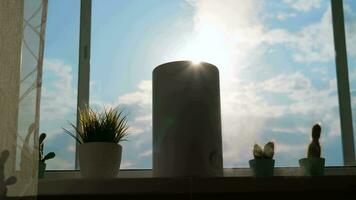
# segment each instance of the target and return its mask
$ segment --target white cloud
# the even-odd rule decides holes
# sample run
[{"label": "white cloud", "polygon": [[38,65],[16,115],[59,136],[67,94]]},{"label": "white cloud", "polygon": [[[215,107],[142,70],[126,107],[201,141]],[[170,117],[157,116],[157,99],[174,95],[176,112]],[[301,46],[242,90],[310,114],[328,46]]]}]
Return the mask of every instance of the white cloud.
[{"label": "white cloud", "polygon": [[48,168],[49,169],[56,169],[67,170],[65,169],[69,170],[73,169],[74,165],[74,163],[66,159],[64,159],[60,157],[57,155],[55,158],[48,161],[47,160]]},{"label": "white cloud", "polygon": [[282,21],[287,19],[290,18],[296,17],[298,15],[295,13],[280,12],[276,14],[276,17],[277,19]]},{"label": "white cloud", "polygon": [[[323,67],[315,67],[312,69],[312,73],[313,72],[320,75],[324,76],[327,75],[328,71],[327,73],[327,67],[325,66]],[[326,80],[325,78],[324,80]]]},{"label": "white cloud", "polygon": [[350,82],[356,81],[356,68],[352,68],[354,69],[350,69],[349,72],[349,78]]},{"label": "white cloud", "polygon": [[334,49],[333,34],[331,18],[331,10],[329,6],[328,8],[324,13],[319,22],[313,23],[301,28],[299,32],[291,32],[284,29],[274,29],[266,31],[266,33],[263,37],[263,41],[267,44],[271,45],[278,44],[284,44],[296,51],[293,55],[294,61],[303,62],[326,62],[334,60]]},{"label": "white cloud", "polygon": [[[251,157],[250,153],[253,143],[266,141],[260,141],[266,130],[283,133],[292,133],[309,138],[311,124],[321,121],[328,131],[323,133],[325,142],[332,140],[333,136],[338,136],[340,132],[338,113],[333,111],[338,109],[338,105],[335,79],[325,82],[325,88],[321,89],[316,87],[309,78],[299,71],[292,74],[283,75],[283,74],[273,77],[262,82],[250,83],[239,81],[231,81],[222,85],[221,98],[223,130],[224,154],[224,159],[226,163],[238,163]],[[271,94],[276,93],[289,98],[291,102],[285,105],[273,105],[267,102],[263,94],[267,92]],[[294,120],[293,116],[295,117],[300,116],[306,120],[310,120],[306,123],[302,121],[297,124],[285,126],[282,124],[269,125],[267,121],[274,119],[282,121],[285,117]],[[276,144],[281,148],[276,152],[286,155],[291,152],[301,152],[302,146],[291,143],[281,143]]]},{"label": "white cloud", "polygon": [[[280,43],[286,43],[297,50],[297,54],[294,55],[294,60],[302,62],[311,62],[315,61],[324,62],[331,61],[335,58],[334,51],[334,45],[333,36],[331,7],[329,6],[325,11],[319,22],[313,23],[303,27],[300,31],[295,33],[282,29],[269,30],[266,35],[265,40],[266,41],[271,44]],[[356,57],[356,46],[351,44],[356,43],[356,28],[355,11],[345,4],[345,15],[351,20],[347,20],[345,24],[348,55],[354,58]],[[304,11],[308,11],[314,8],[319,8],[321,4],[321,0],[286,0],[284,1],[297,10]]]},{"label": "white cloud", "polygon": [[[346,31],[346,40],[347,52],[350,59],[351,56],[354,60],[356,57],[356,45],[354,45],[356,42],[356,14],[354,11],[352,14],[354,17],[349,17],[354,20],[350,21],[346,21],[345,27]],[[345,15],[348,13],[347,11]]]},{"label": "white cloud", "polygon": [[75,144],[69,144],[67,147],[67,151],[70,152],[75,152],[76,151],[76,147]]},{"label": "white cloud", "polygon": [[41,108],[41,122],[47,122],[53,120],[60,120],[65,119],[68,114],[73,112],[73,110],[76,110],[76,91],[73,86],[72,66],[66,64],[59,60],[53,59],[49,59],[44,61],[44,79],[48,80],[48,84],[43,85],[42,89]]},{"label": "white cloud", "polygon": [[[194,35],[191,40],[186,42],[188,45],[182,48],[176,57],[183,57],[190,54],[195,60],[204,60],[219,66],[223,74],[237,73],[242,69],[251,65],[251,55],[258,56],[268,50],[270,45],[279,44],[283,44],[290,49],[292,55],[295,61],[302,62],[326,62],[334,60],[333,37],[332,33],[331,12],[330,6],[325,11],[319,22],[309,24],[308,26],[300,27],[299,31],[290,32],[282,28],[269,29],[264,25],[266,18],[260,15],[263,11],[264,1],[247,1],[242,3],[234,0],[222,0],[218,1],[204,0],[197,0],[195,1],[188,1],[195,7],[194,28]],[[296,1],[285,1],[285,3],[290,4],[293,8],[306,11],[310,9],[320,7],[321,1],[317,0]],[[281,13],[277,13],[277,18],[284,19],[287,17],[294,17],[295,13]]]},{"label": "white cloud", "polygon": [[122,163],[120,165],[120,169],[129,169],[133,167],[134,166],[134,162],[132,161],[126,160],[122,160]]},{"label": "white cloud", "polygon": [[288,111],[295,114],[301,114],[306,115],[306,114],[327,112],[333,109],[338,107],[337,95],[336,86],[336,79],[330,80],[327,83],[326,88],[320,89],[316,88],[312,83],[311,80],[301,73],[297,72],[293,74],[284,75],[282,74],[270,79],[263,82],[261,85],[262,89],[273,93],[279,93],[289,97],[292,101],[289,106]]},{"label": "white cloud", "polygon": [[[276,117],[280,116],[285,108],[282,106],[273,106],[268,104],[263,97],[258,93],[264,88],[260,84],[256,83],[248,83],[241,81],[236,80],[232,80],[223,84],[222,85],[221,92],[221,96],[222,112],[224,112],[242,116],[246,116],[250,115],[251,116],[272,117]],[[236,113],[236,111],[237,110],[240,112]]]},{"label": "white cloud", "polygon": [[118,97],[117,101],[112,105],[116,106],[114,107],[121,106],[125,109],[125,105],[129,109],[134,109],[131,111],[127,114],[134,116],[133,117],[130,122],[130,133],[136,135],[144,133],[149,132],[152,125],[152,86],[152,81],[148,80],[144,80],[139,83],[137,91],[131,92]]},{"label": "white cloud", "polygon": [[147,150],[143,152],[138,156],[141,157],[151,157],[152,155],[152,150]]},{"label": "white cloud", "polygon": [[143,80],[145,81],[140,82],[138,86],[138,91],[136,92],[129,93],[119,97],[117,102],[115,103],[120,104],[128,105],[132,104],[136,104],[142,107],[148,106],[152,105],[152,94],[151,96],[152,90],[152,81],[148,80]]},{"label": "white cloud", "polygon": [[291,127],[285,128],[277,127],[271,128],[271,131],[284,134],[309,134],[310,130],[309,131],[309,126],[308,128],[306,127],[301,126],[299,127]]},{"label": "white cloud", "polygon": [[259,93],[261,87],[255,83],[247,83],[235,80],[230,82],[226,82],[222,85],[221,92],[221,108],[222,122],[223,142],[224,162],[232,166],[236,165],[240,162],[248,160],[251,156],[252,147],[254,143],[266,142],[261,140],[261,136],[265,133],[263,131],[267,124],[268,119],[281,116],[284,112],[285,108],[284,106],[274,106],[267,103]]},{"label": "white cloud", "polygon": [[302,29],[302,31],[298,33],[295,43],[296,48],[300,51],[294,58],[298,61],[319,61],[323,62],[330,61],[334,59],[334,51],[333,32],[331,18],[331,8],[329,7],[325,12],[320,22],[316,23],[317,24],[312,24]]},{"label": "white cloud", "polygon": [[283,0],[284,3],[290,6],[294,9],[298,11],[307,12],[313,10],[311,9],[315,9],[320,8],[321,4],[321,0]]},{"label": "white cloud", "polygon": [[219,66],[221,72],[224,76],[228,76],[238,72],[242,69],[249,66],[251,53],[256,53],[256,47],[261,44],[263,32],[263,24],[258,14],[262,7],[262,2],[257,0],[251,0],[242,2],[234,0],[198,0],[192,1],[188,1],[194,8],[194,30],[193,35],[188,41],[184,41],[181,49],[177,53],[176,58],[186,58],[194,60],[203,60]]},{"label": "white cloud", "polygon": [[262,84],[263,89],[266,91],[277,93],[289,93],[292,98],[296,99],[301,98],[301,95],[309,95],[305,93],[313,88],[312,87],[311,81],[300,72],[296,72],[293,74],[281,74],[266,81]]},{"label": "white cloud", "polygon": [[[128,123],[129,127],[128,134],[128,141],[122,144],[124,149],[124,156],[122,161],[121,168],[142,168],[141,163],[142,165],[143,160],[147,160],[149,156],[149,152],[148,148],[152,146],[151,142],[152,132],[152,80],[143,80],[137,84],[137,89],[125,94],[123,94],[117,97],[116,101],[112,102],[108,102],[103,99],[96,98],[91,100],[91,105],[98,109],[102,109],[103,105],[108,108],[114,108],[118,107],[123,110],[128,117]],[[135,155],[139,155],[134,157],[134,161],[130,156]]]},{"label": "white cloud", "polygon": [[326,136],[327,137],[322,137],[321,140],[326,143],[326,142],[330,142],[334,141],[335,137],[341,137],[341,132],[340,123],[339,119],[335,117],[334,119],[330,120],[330,123],[328,125],[331,127],[329,132],[325,134]]},{"label": "white cloud", "polygon": [[289,144],[291,143],[286,144],[281,142],[276,142],[275,151],[276,154],[283,154],[288,155],[292,157],[297,157],[301,158],[301,154],[302,154],[307,151],[308,144],[299,145],[297,144]]}]

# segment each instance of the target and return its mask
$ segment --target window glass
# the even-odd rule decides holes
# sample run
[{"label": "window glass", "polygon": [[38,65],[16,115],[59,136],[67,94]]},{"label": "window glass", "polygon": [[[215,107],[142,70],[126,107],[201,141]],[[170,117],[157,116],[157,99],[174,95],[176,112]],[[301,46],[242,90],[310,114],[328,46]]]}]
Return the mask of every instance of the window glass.
[{"label": "window glass", "polygon": [[64,133],[62,128],[69,128],[69,122],[76,122],[77,93],[78,59],[79,34],[80,0],[52,0],[48,2],[48,10],[46,30],[45,47],[43,70],[42,92],[41,103],[40,128],[40,132],[47,133],[44,150],[45,152],[54,151],[56,155],[55,159],[47,161],[47,169],[74,169],[75,165],[75,143],[73,139]]},{"label": "window glass", "polygon": [[92,11],[91,77],[90,104],[95,107],[112,106],[122,106],[129,115],[129,121],[132,127],[129,141],[124,142],[122,168],[151,168],[152,150],[152,114],[151,89],[152,71],[155,66],[169,61],[193,59],[209,62],[217,66],[220,71],[224,167],[248,167],[248,160],[252,158],[252,148],[254,143],[264,144],[269,140],[276,141],[276,166],[298,166],[298,159],[305,157],[310,138],[311,128],[314,123],[321,123],[323,129],[321,142],[327,165],[342,165],[342,153],[333,43],[330,1],[303,1],[281,0],[277,1],[259,0],[242,1],[230,0],[111,0],[104,1],[93,0]]},{"label": "window glass", "polygon": [[[353,126],[354,132],[355,134],[356,128],[356,120],[355,122],[356,116],[356,50],[355,46],[356,40],[356,2],[351,0],[345,0],[343,1],[344,5],[344,18],[345,22],[346,40],[347,53],[348,59],[349,77],[350,85],[351,101],[353,117]],[[356,139],[354,136],[355,141],[356,143]]]}]

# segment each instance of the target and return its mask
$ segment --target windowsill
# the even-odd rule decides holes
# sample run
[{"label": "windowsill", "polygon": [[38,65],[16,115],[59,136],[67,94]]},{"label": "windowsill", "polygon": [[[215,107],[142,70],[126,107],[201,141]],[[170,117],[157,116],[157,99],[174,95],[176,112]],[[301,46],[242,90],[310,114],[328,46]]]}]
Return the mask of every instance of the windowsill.
[{"label": "windowsill", "polygon": [[253,192],[261,192],[314,191],[318,191],[323,190],[327,191],[342,190],[356,190],[356,167],[328,167],[325,171],[326,176],[314,177],[309,177],[301,176],[298,168],[275,168],[275,177],[268,177],[260,178],[252,177],[250,169],[224,169],[224,177],[204,178],[153,178],[151,174],[151,170],[121,170],[117,179],[103,179],[99,180],[81,179],[79,171],[47,171],[46,178],[39,181],[39,195],[45,196],[58,195],[95,195],[103,194],[110,195],[133,194],[194,194],[192,193],[207,194]]}]

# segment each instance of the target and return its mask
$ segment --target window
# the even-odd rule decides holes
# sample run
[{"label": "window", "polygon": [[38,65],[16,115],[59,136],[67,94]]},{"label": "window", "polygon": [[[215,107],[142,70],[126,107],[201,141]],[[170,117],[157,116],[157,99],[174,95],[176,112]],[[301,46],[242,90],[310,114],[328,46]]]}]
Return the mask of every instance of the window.
[{"label": "window", "polygon": [[355,45],[356,36],[355,38],[356,30],[356,2],[354,1],[348,0],[344,0],[344,14],[345,18],[346,40],[347,51],[348,61],[349,75],[350,85],[351,101],[353,117],[353,122],[354,134],[356,130],[356,125],[355,121],[356,115],[356,65],[356,52]]},{"label": "window", "polygon": [[48,10],[46,31],[42,90],[40,124],[40,131],[47,133],[47,137],[45,141],[45,151],[54,151],[56,154],[56,158],[47,162],[48,169],[74,169],[75,165],[75,144],[74,140],[63,133],[62,127],[69,127],[68,121],[75,122],[76,116],[77,94],[78,58],[80,4],[80,0],[51,0],[48,4]]},{"label": "window", "polygon": [[[333,36],[332,11],[330,1],[314,1],[310,3],[285,0],[275,1],[193,0],[110,0],[104,1],[92,0],[90,91],[90,105],[97,108],[104,106],[123,107],[128,114],[131,130],[129,141],[123,143],[123,152],[122,169],[152,168],[151,158],[152,154],[151,82],[152,70],[160,64],[175,60],[202,60],[216,65],[220,71],[221,106],[224,159],[224,168],[247,167],[252,155],[251,151],[254,143],[263,143],[273,139],[276,143],[276,166],[298,166],[298,159],[306,156],[306,151],[310,138],[311,127],[315,123],[321,123],[323,128],[322,137],[323,156],[328,166],[336,166],[343,165],[338,95]],[[72,90],[75,86],[77,59],[77,55],[79,28],[79,1],[75,1],[75,6],[70,8],[73,14],[57,14],[66,4],[57,5],[55,1],[49,3],[49,15],[47,29],[46,59],[61,59],[62,65],[71,66],[71,71],[66,71],[72,78],[72,82],[68,84]],[[46,146],[52,150],[65,153],[59,157],[69,163],[67,169],[73,168],[75,149],[73,139],[56,133],[56,138]],[[60,98],[70,111],[51,123],[43,122],[51,118],[41,117],[46,131],[57,130],[61,132],[60,127],[67,125],[67,120],[75,122],[76,91],[72,91],[70,98],[66,101]],[[66,43],[54,38],[57,32],[51,23],[63,23],[67,17],[72,19],[70,33],[71,41]],[[42,104],[46,105],[46,91],[61,91],[62,87],[55,88],[54,79],[46,80],[46,70]],[[345,9],[352,11],[352,1],[345,0]],[[51,43],[51,37],[56,48],[47,48]],[[53,104],[54,100],[48,99],[47,104]],[[43,113],[50,109],[42,106]],[[47,77],[53,76],[48,69]],[[63,146],[67,146],[67,151],[62,151]],[[61,168],[52,164],[53,169]],[[350,71],[351,89],[353,85]],[[348,20],[346,16],[346,25],[348,30]],[[349,63],[353,62],[350,56]]]},{"label": "window", "polygon": [[124,144],[124,155],[123,166],[130,168],[151,168],[151,74],[154,67],[165,62],[174,60],[195,59],[203,60],[216,65],[220,70],[222,118],[224,149],[224,167],[246,167],[251,156],[251,148],[255,142],[263,143],[270,139],[276,140],[276,160],[278,166],[298,166],[298,158],[304,157],[310,136],[310,129],[313,123],[321,122],[323,126],[323,139],[324,155],[327,159],[327,165],[342,165],[339,116],[334,59],[330,3],[326,0],[306,8],[292,2],[277,1],[272,3],[265,1],[184,1],[180,0],[166,1],[162,0],[136,1],[108,1],[104,3],[94,0],[92,10],[92,25],[91,105],[120,105],[128,110],[133,127],[130,141]]},{"label": "window", "polygon": [[[326,158],[326,165],[342,165],[339,116],[335,70],[330,1],[320,1],[307,7],[295,1],[280,1],[259,3],[252,1],[245,10],[251,9],[250,15],[245,14],[232,17],[241,22],[237,25],[234,37],[241,38],[236,44],[236,62],[232,68],[236,71],[234,79],[230,84],[225,82],[229,86],[228,91],[222,94],[222,113],[226,120],[223,127],[231,128],[231,132],[223,132],[229,135],[230,151],[224,151],[225,164],[229,166],[247,166],[246,162],[251,156],[251,147],[254,142],[263,142],[273,138],[276,142],[276,166],[298,166],[298,159],[306,156],[307,146],[310,140],[310,130],[313,123],[320,122],[323,127],[322,143],[323,147],[323,154]],[[240,162],[226,163],[230,155],[232,161],[242,157]],[[223,84],[225,77],[221,77]],[[235,8],[230,12],[234,13]]]},{"label": "window", "polygon": [[175,55],[180,47],[180,43],[189,39],[193,27],[192,14],[193,8],[189,3],[179,0],[167,1],[157,0],[109,1],[105,2],[94,0],[92,7],[92,27],[91,78],[90,105],[100,107],[104,105],[121,106],[127,112],[132,128],[130,132],[129,141],[123,143],[123,155],[122,168],[152,168],[152,125],[151,78],[153,68],[163,62],[171,60]]}]

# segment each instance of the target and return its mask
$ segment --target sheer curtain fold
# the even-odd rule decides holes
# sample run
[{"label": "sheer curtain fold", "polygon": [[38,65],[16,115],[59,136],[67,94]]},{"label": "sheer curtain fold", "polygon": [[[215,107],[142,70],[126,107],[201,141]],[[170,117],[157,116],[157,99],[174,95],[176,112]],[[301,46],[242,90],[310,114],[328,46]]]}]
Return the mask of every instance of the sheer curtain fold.
[{"label": "sheer curtain fold", "polygon": [[38,133],[39,113],[42,73],[45,25],[46,23],[47,0],[33,0],[29,1],[19,0],[1,0],[0,3],[0,153],[0,200],[5,197],[5,193],[9,196],[36,196],[37,192],[38,142]]}]

